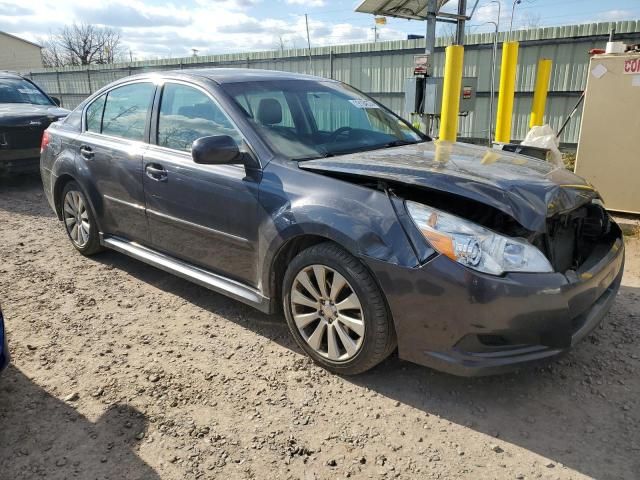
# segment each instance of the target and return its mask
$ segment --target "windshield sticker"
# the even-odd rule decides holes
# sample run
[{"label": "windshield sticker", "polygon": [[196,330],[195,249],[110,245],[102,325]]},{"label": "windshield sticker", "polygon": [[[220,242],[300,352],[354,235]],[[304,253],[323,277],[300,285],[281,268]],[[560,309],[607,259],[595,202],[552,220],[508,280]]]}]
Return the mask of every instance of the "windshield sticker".
[{"label": "windshield sticker", "polygon": [[367,109],[380,108],[377,104],[372,101],[363,99],[353,99],[348,101],[352,104],[357,108],[363,109]]},{"label": "windshield sticker", "polygon": [[21,93],[26,94],[37,94],[38,92],[38,91],[34,89],[24,88],[20,88],[17,90]]}]

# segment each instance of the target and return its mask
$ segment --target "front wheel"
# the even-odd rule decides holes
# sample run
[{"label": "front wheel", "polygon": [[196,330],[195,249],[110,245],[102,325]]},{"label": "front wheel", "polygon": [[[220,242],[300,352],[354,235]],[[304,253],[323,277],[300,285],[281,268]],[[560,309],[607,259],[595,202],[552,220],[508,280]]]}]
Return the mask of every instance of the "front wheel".
[{"label": "front wheel", "polygon": [[384,360],[396,347],[395,331],[382,294],[372,276],[360,261],[338,246],[332,243],[322,243],[304,250],[293,259],[285,274],[283,285],[283,305],[288,325],[297,343],[313,360],[332,372],[347,375],[362,373]]},{"label": "front wheel", "polygon": [[62,213],[64,225],[69,238],[76,249],[84,255],[92,255],[102,250],[99,240],[98,231],[95,220],[85,196],[78,184],[74,181],[70,181],[65,186],[62,193]]}]

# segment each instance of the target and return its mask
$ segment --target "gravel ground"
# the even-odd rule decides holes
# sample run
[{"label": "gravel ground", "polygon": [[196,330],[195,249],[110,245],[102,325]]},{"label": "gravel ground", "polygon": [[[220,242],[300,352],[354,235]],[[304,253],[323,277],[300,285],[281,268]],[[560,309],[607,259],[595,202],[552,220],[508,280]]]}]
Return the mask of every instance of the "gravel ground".
[{"label": "gravel ground", "polygon": [[330,375],[310,362],[293,343],[281,316],[266,316],[250,308],[112,251],[88,259],[75,252],[47,205],[37,176],[0,182],[0,298],[6,319],[13,363],[0,379],[0,478],[10,480],[43,478],[118,479],[224,479],[447,478],[640,479],[640,239],[629,239],[626,270],[622,290],[605,324],[566,357],[548,366],[497,377],[474,379],[458,378],[401,361],[395,356],[365,375],[349,378]]}]

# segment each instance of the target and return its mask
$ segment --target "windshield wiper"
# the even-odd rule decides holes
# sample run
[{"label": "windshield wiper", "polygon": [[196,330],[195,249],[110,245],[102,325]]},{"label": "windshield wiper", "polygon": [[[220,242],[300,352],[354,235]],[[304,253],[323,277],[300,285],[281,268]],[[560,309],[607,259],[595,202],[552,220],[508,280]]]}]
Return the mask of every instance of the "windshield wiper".
[{"label": "windshield wiper", "polygon": [[379,147],[384,148],[388,148],[392,147],[408,145],[418,143],[418,142],[403,140],[399,140],[399,139],[384,144]]}]

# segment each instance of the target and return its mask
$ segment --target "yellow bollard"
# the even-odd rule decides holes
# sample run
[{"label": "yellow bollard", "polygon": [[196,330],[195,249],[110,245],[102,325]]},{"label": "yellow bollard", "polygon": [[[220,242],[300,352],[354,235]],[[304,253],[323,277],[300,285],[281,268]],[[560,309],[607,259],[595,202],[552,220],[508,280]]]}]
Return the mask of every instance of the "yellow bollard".
[{"label": "yellow bollard", "polygon": [[509,143],[511,140],[511,126],[514,101],[517,66],[519,43],[515,41],[513,42],[504,42],[503,47],[497,113],[496,124],[496,141],[500,143]]},{"label": "yellow bollard", "polygon": [[459,108],[463,69],[464,47],[459,45],[453,45],[446,48],[445,69],[444,73],[441,116],[441,125],[439,134],[439,138],[444,141],[455,142],[457,137]]},{"label": "yellow bollard", "polygon": [[529,127],[539,126],[543,125],[546,102],[552,65],[552,60],[548,59],[540,59],[538,63],[531,114]]}]

